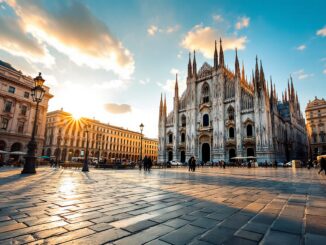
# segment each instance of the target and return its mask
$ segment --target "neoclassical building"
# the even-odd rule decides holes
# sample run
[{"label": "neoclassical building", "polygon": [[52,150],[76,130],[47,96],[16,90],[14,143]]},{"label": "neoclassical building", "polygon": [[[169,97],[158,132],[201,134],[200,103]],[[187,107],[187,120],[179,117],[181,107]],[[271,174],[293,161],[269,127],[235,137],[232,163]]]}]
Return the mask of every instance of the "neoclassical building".
[{"label": "neoclassical building", "polygon": [[[11,152],[12,151],[18,151],[27,152],[27,145],[31,138],[32,131],[36,107],[36,103],[32,101],[31,90],[34,86],[34,82],[32,77],[24,75],[21,71],[18,71],[6,62],[0,61],[0,150]],[[46,116],[49,100],[53,97],[49,91],[49,87],[44,86],[45,92],[42,102],[39,105],[39,111],[36,131],[37,151],[36,155],[40,157],[43,148]],[[18,155],[12,155],[11,158],[18,158]],[[7,155],[2,156],[5,158],[10,157]]]},{"label": "neoclassical building", "polygon": [[313,101],[309,101],[306,107],[305,111],[306,115],[307,123],[306,123],[309,141],[310,149],[310,156],[315,159],[317,155],[326,154],[326,102],[324,98],[320,99],[316,97]]},{"label": "neoclassical building", "polygon": [[70,113],[66,112],[62,109],[47,113],[46,124],[46,132],[44,150],[44,155],[50,156],[54,156],[60,160],[65,161],[70,161],[74,157],[83,157],[86,149],[87,139],[88,137],[89,147],[89,157],[99,157],[108,159],[106,160],[117,159],[124,159],[133,161],[137,161],[140,157],[141,141],[142,143],[142,156],[149,156],[155,161],[157,161],[158,151],[158,140],[145,137],[141,140],[141,133],[133,131],[112,125],[103,123],[95,119],[83,118],[75,120]]},{"label": "neoclassical building", "polygon": [[215,41],[214,62],[213,67],[206,62],[197,70],[195,51],[192,62],[189,54],[187,86],[185,91],[179,97],[178,81],[176,76],[173,110],[167,114],[166,100],[161,98],[159,110],[159,153],[158,162],[164,162],[171,160],[186,161],[192,156],[205,162],[222,160],[229,161],[236,157],[243,157],[252,156],[256,157],[258,162],[271,161],[275,160],[284,162],[293,159],[305,159],[307,155],[307,138],[305,126],[305,121],[301,112],[298,97],[291,78],[281,100],[278,99],[275,87],[270,80],[270,89],[265,77],[262,63],[258,64],[258,58],[252,75],[248,81],[243,66],[241,71],[236,50],[235,56],[235,70],[231,71],[224,63],[224,56],[221,39],[218,53]]}]

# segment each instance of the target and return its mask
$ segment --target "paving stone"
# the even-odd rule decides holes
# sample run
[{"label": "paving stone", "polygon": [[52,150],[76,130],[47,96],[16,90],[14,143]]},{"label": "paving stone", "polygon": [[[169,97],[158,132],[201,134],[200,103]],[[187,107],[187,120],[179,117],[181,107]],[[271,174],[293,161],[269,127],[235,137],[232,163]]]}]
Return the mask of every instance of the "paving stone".
[{"label": "paving stone", "polygon": [[243,230],[238,230],[235,234],[235,236],[250,240],[259,242],[262,238],[263,236],[262,234],[249,231]]},{"label": "paving stone", "polygon": [[306,234],[305,235],[305,245],[317,245],[326,244],[326,235],[324,234],[323,236],[321,235],[314,234],[308,233]]},{"label": "paving stone", "polygon": [[275,220],[277,216],[276,214],[271,214],[261,213],[259,214],[255,217],[252,219],[252,222],[256,223],[260,223],[268,225],[272,224],[274,220]]},{"label": "paving stone", "polygon": [[161,224],[162,225],[157,225],[153,227],[147,229],[133,235],[131,235],[127,237],[114,242],[114,244],[119,245],[141,244],[149,242],[156,239],[161,236],[170,232],[175,229],[168,226],[163,225]]},{"label": "paving stone", "polygon": [[223,245],[225,244],[226,245],[256,245],[259,243],[251,240],[244,239],[239,237],[234,236],[228,240],[224,242],[223,241]]},{"label": "paving stone", "polygon": [[292,233],[300,235],[302,232],[303,219],[300,220],[294,217],[290,216],[280,216],[274,223],[271,229],[273,230],[277,230],[279,231]]},{"label": "paving stone", "polygon": [[196,220],[195,221],[190,223],[191,225],[207,229],[214,227],[218,222],[216,220],[203,217],[204,218],[200,218]]},{"label": "paving stone", "polygon": [[326,234],[326,220],[324,216],[308,215],[306,215],[306,232],[309,233],[317,234],[322,235]]},{"label": "paving stone", "polygon": [[137,223],[123,228],[123,229],[128,231],[132,233],[139,232],[137,231],[143,230],[149,227],[154,226],[157,224],[157,223],[150,220],[143,220],[145,221],[141,221]]},{"label": "paving stone", "polygon": [[81,222],[70,224],[63,227],[69,231],[71,231],[87,227],[92,225],[95,224],[89,221],[85,221]]},{"label": "paving stone", "polygon": [[16,224],[12,224],[5,226],[1,226],[0,229],[0,233],[7,232],[7,231],[11,231],[27,227],[25,224],[21,223],[14,223]]},{"label": "paving stone", "polygon": [[238,213],[239,214],[234,214],[234,215],[228,218],[220,224],[221,226],[233,229],[237,229],[244,225],[246,223],[250,220],[250,217],[246,216],[247,215],[242,215]]},{"label": "paving stone", "polygon": [[33,236],[31,235],[25,235],[17,237],[14,238],[1,241],[1,245],[7,245],[20,244],[24,244],[32,242],[35,240]]},{"label": "paving stone", "polygon": [[248,223],[241,229],[249,231],[256,233],[265,234],[269,227],[269,225],[258,223],[250,222]]},{"label": "paving stone", "polygon": [[184,219],[176,218],[177,219],[173,219],[168,221],[162,224],[175,228],[179,228],[187,224],[189,224],[190,221]]},{"label": "paving stone", "polygon": [[185,244],[189,243],[192,239],[206,231],[205,229],[190,225],[186,225],[168,234],[161,237],[160,236],[160,240],[162,240],[171,244]]},{"label": "paving stone", "polygon": [[299,245],[301,244],[300,240],[300,236],[298,235],[283,232],[275,231],[270,231],[263,240],[262,243],[262,244],[267,245],[284,244],[295,245]]},{"label": "paving stone", "polygon": [[170,243],[167,243],[158,239],[151,241],[147,243],[144,244],[148,245],[170,245]]},{"label": "paving stone", "polygon": [[39,238],[40,239],[48,238],[49,237],[59,235],[64,233],[68,231],[67,230],[61,227],[56,227],[58,228],[55,228],[47,230],[42,231],[35,233],[35,236]]},{"label": "paving stone", "polygon": [[218,226],[209,231],[199,239],[213,244],[222,244],[226,241],[230,239],[236,231],[236,229],[231,229],[224,227]]},{"label": "paving stone", "polygon": [[114,227],[107,223],[100,223],[87,227],[95,231],[99,231],[97,232],[107,230],[112,228]]},{"label": "paving stone", "polygon": [[78,239],[65,243],[63,244],[74,244],[78,245],[81,244],[85,245],[102,244],[116,240],[126,236],[130,234],[129,232],[116,228],[113,228],[113,229],[102,231],[89,236]]},{"label": "paving stone", "polygon": [[90,235],[91,234],[96,233],[92,230],[87,228],[83,228],[83,229],[73,231],[65,233],[61,235],[55,236],[53,236],[45,240],[46,242],[46,244],[55,244],[67,242],[73,240]]}]

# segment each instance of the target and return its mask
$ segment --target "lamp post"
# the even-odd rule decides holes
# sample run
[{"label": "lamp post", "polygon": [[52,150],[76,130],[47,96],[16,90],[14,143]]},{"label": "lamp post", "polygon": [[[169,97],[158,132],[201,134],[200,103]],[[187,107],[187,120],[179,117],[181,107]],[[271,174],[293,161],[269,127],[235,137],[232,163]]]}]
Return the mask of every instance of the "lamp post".
[{"label": "lamp post", "polygon": [[58,166],[60,153],[59,151],[60,151],[61,136],[60,134],[57,138],[57,145],[56,160],[56,166]]},{"label": "lamp post", "polygon": [[31,139],[27,145],[28,149],[27,154],[25,157],[25,162],[24,167],[21,173],[24,174],[35,174],[36,172],[35,168],[36,158],[35,153],[37,149],[37,143],[35,139],[35,138],[37,123],[38,116],[39,104],[42,101],[45,91],[43,87],[45,81],[42,77],[40,72],[38,76],[34,78],[34,84],[35,86],[31,89],[31,93],[33,101],[34,102],[36,102],[36,107],[33,126]]},{"label": "lamp post", "polygon": [[89,129],[87,124],[85,125],[86,139],[86,148],[84,161],[82,170],[83,172],[87,172],[89,171],[88,164],[88,155],[89,141],[88,137]]},{"label": "lamp post", "polygon": [[100,147],[101,141],[101,137],[102,137],[99,133],[97,136],[97,146],[98,152],[97,159],[98,159],[97,163],[99,164],[100,158],[100,153],[101,145]]},{"label": "lamp post", "polygon": [[143,139],[142,134],[144,126],[142,123],[138,126],[140,127],[141,134],[141,138],[140,153],[140,162],[142,159],[142,137]]}]

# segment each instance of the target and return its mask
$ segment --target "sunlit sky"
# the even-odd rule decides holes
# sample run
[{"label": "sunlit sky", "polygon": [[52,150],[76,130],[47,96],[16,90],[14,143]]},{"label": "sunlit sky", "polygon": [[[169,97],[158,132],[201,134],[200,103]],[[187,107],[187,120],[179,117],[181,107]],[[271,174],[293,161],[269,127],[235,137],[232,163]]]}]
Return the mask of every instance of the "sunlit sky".
[{"label": "sunlit sky", "polygon": [[266,77],[272,77],[280,98],[291,73],[303,111],[309,99],[316,97],[326,97],[326,1],[290,1],[279,0],[269,1],[223,0],[207,1],[137,0],[133,1],[109,0],[60,1],[32,0],[0,0],[0,60],[8,62],[23,73],[35,77],[41,71],[54,97],[49,104],[49,111],[60,109],[79,115],[97,119],[103,122],[138,131],[140,122],[145,124],[144,132],[147,137],[157,137],[158,114],[160,95],[166,93],[168,110],[172,110],[172,102],[175,73],[179,73],[179,83],[180,96],[185,87],[185,83],[189,51],[196,49],[198,70],[205,60],[212,65],[214,40],[222,38],[225,51],[225,60],[229,67],[234,71],[234,47],[238,48],[239,60],[243,61],[248,78],[253,68],[256,54],[262,60]]}]

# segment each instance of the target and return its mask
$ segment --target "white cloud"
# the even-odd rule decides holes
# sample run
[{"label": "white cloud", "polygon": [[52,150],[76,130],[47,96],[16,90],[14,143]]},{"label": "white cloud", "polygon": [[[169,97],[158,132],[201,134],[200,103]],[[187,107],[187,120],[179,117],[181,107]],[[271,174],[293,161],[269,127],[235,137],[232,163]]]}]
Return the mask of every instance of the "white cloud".
[{"label": "white cloud", "polygon": [[304,80],[308,78],[313,77],[314,75],[313,73],[307,74],[309,73],[305,73],[304,69],[300,69],[300,70],[293,72],[293,74],[296,78],[300,80]]},{"label": "white cloud", "polygon": [[108,103],[104,105],[106,111],[113,114],[123,114],[128,113],[132,111],[131,106],[127,104],[120,104],[112,103]]},{"label": "white cloud", "polygon": [[150,79],[148,78],[144,79],[139,80],[139,83],[143,85],[145,85],[149,83],[150,81]]},{"label": "white cloud", "polygon": [[215,22],[218,23],[223,22],[224,19],[223,18],[221,15],[213,15],[212,17]]},{"label": "white cloud", "polygon": [[322,36],[324,36],[322,37],[326,36],[326,26],[316,32],[317,35]]},{"label": "white cloud", "polygon": [[[172,94],[173,95],[174,95],[175,83],[175,73],[173,73],[174,77],[173,79],[168,79],[164,82],[166,83],[157,82],[157,85],[163,89],[163,90]],[[178,83],[179,91],[179,95],[180,97],[185,90],[186,88],[186,78],[184,74],[183,73],[179,74],[178,72]],[[172,72],[173,68],[172,70],[171,68],[171,74]]]},{"label": "white cloud", "polygon": [[250,22],[250,18],[246,17],[243,17],[239,19],[239,21],[235,24],[235,28],[238,30],[245,28],[247,28],[248,27]]},{"label": "white cloud", "polygon": [[244,49],[247,42],[247,37],[245,36],[237,37],[239,36],[225,36],[219,31],[210,27],[205,27],[201,25],[196,25],[192,30],[188,32],[180,44],[185,48],[191,50],[195,50],[200,52],[207,58],[212,58],[214,51],[214,41],[219,39],[221,37],[223,42],[222,44],[224,50],[233,50],[236,48],[240,49]]},{"label": "white cloud", "polygon": [[177,58],[181,59],[182,57],[183,52],[181,51],[179,51],[178,55],[177,53]]},{"label": "white cloud", "polygon": [[154,36],[158,31],[158,27],[154,25],[152,25],[147,29],[147,33],[151,36]]},{"label": "white cloud", "polygon": [[181,73],[180,72],[178,69],[174,68],[173,67],[170,71],[170,73],[173,75]]},{"label": "white cloud", "polygon": [[172,33],[177,31],[181,28],[180,27],[179,25],[174,25],[176,26],[170,26],[166,28],[166,33]]},{"label": "white cloud", "polygon": [[179,30],[180,28],[180,26],[179,25],[169,26],[165,28],[159,28],[158,26],[154,25],[150,25],[147,30],[148,35],[153,36],[154,36],[158,33],[163,33],[170,34],[175,32]]},{"label": "white cloud", "polygon": [[76,0],[66,1],[60,1],[50,7],[45,0],[41,1],[35,0],[26,1],[20,0],[9,0],[8,3],[14,10],[17,16],[19,16],[26,36],[33,35],[39,42],[46,43],[65,55],[78,65],[85,65],[95,69],[103,69],[112,71],[124,78],[128,77],[134,72],[134,61],[132,55],[110,32],[107,26],[100,20],[84,5]]},{"label": "white cloud", "polygon": [[130,83],[130,80],[126,80],[114,79],[116,80],[105,81],[100,83],[96,83],[92,85],[93,88],[98,89],[125,89],[127,88],[129,83]]},{"label": "white cloud", "polygon": [[300,51],[304,51],[302,50],[306,49],[306,45],[301,45],[296,48],[296,49]]},{"label": "white cloud", "polygon": [[326,76],[326,69],[324,69],[323,72]]},{"label": "white cloud", "polygon": [[11,16],[0,15],[0,30],[1,28],[0,37],[0,49],[1,49],[15,56],[22,57],[31,63],[42,63],[48,67],[52,66],[55,62],[54,56],[51,56],[46,46],[34,37],[26,34],[22,22],[18,21],[15,17]]}]

